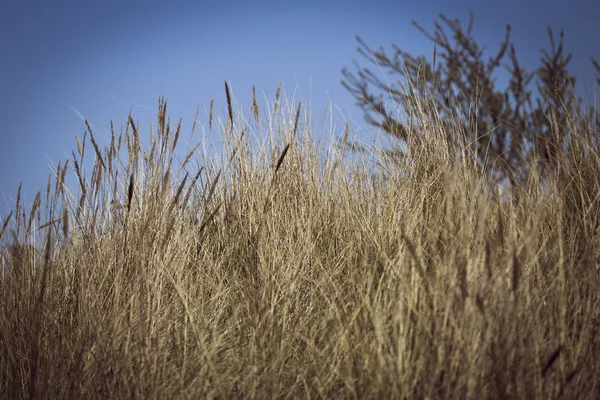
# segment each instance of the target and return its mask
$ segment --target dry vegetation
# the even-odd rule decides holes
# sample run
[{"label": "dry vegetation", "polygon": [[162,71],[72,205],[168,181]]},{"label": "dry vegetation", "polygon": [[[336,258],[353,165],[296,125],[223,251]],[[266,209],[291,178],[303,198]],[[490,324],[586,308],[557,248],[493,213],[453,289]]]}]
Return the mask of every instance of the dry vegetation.
[{"label": "dry vegetation", "polygon": [[[0,398],[363,398],[592,398],[600,392],[600,234],[600,161],[597,132],[580,123],[587,117],[571,110],[571,140],[557,164],[544,177],[532,167],[523,185],[502,191],[476,161],[467,142],[451,147],[433,108],[421,103],[422,126],[407,158],[392,160],[382,153],[377,164],[332,147],[324,160],[298,105],[289,105],[279,93],[269,110],[259,110],[256,99],[246,120],[230,100],[226,118],[213,121],[212,105],[207,128],[221,133],[225,155],[205,153],[198,167],[193,163],[201,157],[195,146],[182,161],[174,156],[181,129],[168,123],[164,101],[159,104],[157,127],[146,146],[132,117],[104,149],[89,127],[70,160],[58,167],[46,191],[26,211],[18,199],[14,211],[0,224],[4,273],[0,285]],[[71,193],[64,184],[66,172],[73,171],[81,186]],[[91,175],[83,171],[84,156],[96,159]],[[338,133],[347,142],[353,135],[347,130]],[[27,246],[37,237],[44,245]]]}]

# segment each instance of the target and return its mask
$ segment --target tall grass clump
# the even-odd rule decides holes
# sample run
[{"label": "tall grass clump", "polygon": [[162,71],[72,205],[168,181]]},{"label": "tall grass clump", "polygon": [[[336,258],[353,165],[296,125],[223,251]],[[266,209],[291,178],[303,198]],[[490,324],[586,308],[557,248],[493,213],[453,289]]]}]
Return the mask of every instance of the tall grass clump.
[{"label": "tall grass clump", "polygon": [[[208,130],[218,132],[223,140],[223,153],[199,152],[193,143],[184,158],[177,157],[182,125],[169,123],[166,101],[159,101],[157,126],[144,136],[131,114],[119,133],[113,129],[104,147],[89,125],[69,160],[59,164],[48,185],[27,210],[18,198],[13,211],[1,223],[2,276],[0,286],[0,398],[19,398],[594,398],[600,391],[600,234],[600,161],[597,132],[575,108],[569,118],[570,141],[552,169],[529,169],[521,187],[500,187],[476,160],[468,143],[448,144],[447,129],[463,129],[439,123],[435,108],[423,101],[417,118],[423,123],[408,129],[409,156],[392,161],[382,152],[377,163],[360,157],[346,157],[332,146],[325,157],[313,139],[302,105],[289,103],[279,89],[274,103],[261,111],[255,97],[248,117],[237,108],[227,88],[228,111],[222,119],[208,115]],[[65,174],[75,174],[79,187],[67,188]],[[348,126],[338,134],[346,145],[352,135]],[[91,172],[83,169],[88,156],[95,160]]]}]

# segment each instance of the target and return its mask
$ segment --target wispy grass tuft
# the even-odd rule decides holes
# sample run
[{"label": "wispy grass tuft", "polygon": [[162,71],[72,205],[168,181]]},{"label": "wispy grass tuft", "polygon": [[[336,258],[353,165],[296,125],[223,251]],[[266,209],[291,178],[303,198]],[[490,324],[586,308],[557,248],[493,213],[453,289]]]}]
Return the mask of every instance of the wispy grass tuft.
[{"label": "wispy grass tuft", "polygon": [[[393,160],[384,155],[371,166],[363,156],[352,157],[331,148],[325,157],[314,141],[299,104],[290,104],[279,85],[273,106],[262,117],[253,88],[251,125],[237,109],[225,82],[228,109],[223,121],[214,116],[211,100],[207,129],[219,129],[225,143],[223,153],[198,153],[193,142],[180,163],[176,155],[181,123],[171,125],[165,100],[159,100],[157,129],[151,131],[147,149],[131,114],[117,137],[111,122],[111,139],[104,149],[88,125],[69,161],[59,164],[44,200],[39,193],[29,211],[24,209],[19,192],[14,209],[0,225],[0,398],[83,398],[594,398],[600,391],[600,233],[600,156],[597,150],[598,136],[577,110],[572,110],[570,144],[559,157],[558,167],[543,174],[532,168],[523,187],[498,187],[473,159],[468,144],[447,145],[448,126],[437,125],[436,110],[424,102],[417,117],[428,123],[406,132],[412,145],[408,157]],[[88,137],[92,143],[95,165],[88,173],[82,169]],[[64,185],[67,169],[77,177],[78,190],[72,192]],[[354,139],[348,124],[338,133],[344,148]]]}]

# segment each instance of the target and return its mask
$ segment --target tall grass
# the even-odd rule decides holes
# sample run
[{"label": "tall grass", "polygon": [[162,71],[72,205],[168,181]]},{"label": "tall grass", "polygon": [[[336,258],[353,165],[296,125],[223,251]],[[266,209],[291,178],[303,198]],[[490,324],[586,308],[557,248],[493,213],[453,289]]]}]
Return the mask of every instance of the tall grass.
[{"label": "tall grass", "polygon": [[[0,398],[353,398],[592,398],[600,393],[600,234],[600,161],[597,132],[583,127],[584,117],[573,110],[571,145],[561,156],[558,168],[542,176],[534,167],[523,180],[528,183],[504,195],[470,157],[469,145],[447,146],[447,129],[436,123],[435,112],[423,104],[423,118],[431,123],[411,132],[410,158],[372,163],[331,148],[324,160],[298,104],[289,104],[279,90],[273,106],[261,111],[255,98],[247,120],[235,106],[227,88],[228,111],[222,120],[209,114],[209,129],[219,132],[224,143],[224,154],[200,153],[194,144],[184,159],[176,158],[181,129],[168,121],[166,102],[159,101],[157,129],[144,139],[131,115],[119,134],[112,130],[109,144],[102,148],[90,126],[69,160],[59,165],[47,188],[27,211],[18,200],[13,211],[1,225],[3,274],[0,284]],[[80,187],[68,189],[64,183],[67,172],[74,173]],[[82,170],[86,156],[96,159],[91,173]],[[347,142],[352,135],[347,126],[345,132],[333,132]]]}]

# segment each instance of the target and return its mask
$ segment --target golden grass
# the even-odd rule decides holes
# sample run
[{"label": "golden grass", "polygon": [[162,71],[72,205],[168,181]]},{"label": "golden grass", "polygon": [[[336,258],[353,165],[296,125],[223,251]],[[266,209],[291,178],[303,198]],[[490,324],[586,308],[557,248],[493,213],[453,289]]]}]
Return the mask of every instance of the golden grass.
[{"label": "golden grass", "polygon": [[[600,267],[600,161],[597,131],[582,131],[574,110],[572,145],[562,156],[559,169],[542,178],[535,168],[524,180],[530,183],[504,195],[470,159],[468,146],[455,149],[445,145],[445,132],[433,122],[425,132],[411,132],[410,160],[384,160],[371,166],[362,157],[345,157],[332,147],[324,160],[301,116],[301,107],[280,102],[280,87],[268,114],[261,114],[253,91],[252,124],[236,111],[227,86],[227,119],[214,121],[210,102],[209,128],[221,131],[225,156],[207,153],[196,168],[196,144],[179,164],[175,151],[181,127],[169,124],[166,101],[159,101],[157,129],[150,136],[150,148],[144,148],[132,115],[118,136],[113,128],[109,145],[102,148],[89,125],[72,158],[57,168],[53,190],[48,183],[44,202],[39,195],[28,213],[19,200],[0,231],[3,259],[12,273],[0,281],[0,398],[332,398],[594,398],[600,391]],[[90,175],[82,170],[88,136],[96,162]],[[17,250],[38,238],[37,256],[16,258]],[[69,191],[64,183],[68,166],[72,165],[80,187]],[[252,143],[251,135],[268,138],[268,144]],[[346,126],[343,142],[348,143],[349,130]]]}]

